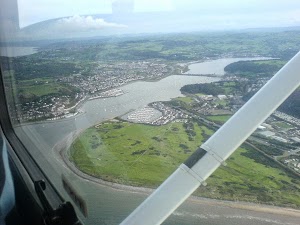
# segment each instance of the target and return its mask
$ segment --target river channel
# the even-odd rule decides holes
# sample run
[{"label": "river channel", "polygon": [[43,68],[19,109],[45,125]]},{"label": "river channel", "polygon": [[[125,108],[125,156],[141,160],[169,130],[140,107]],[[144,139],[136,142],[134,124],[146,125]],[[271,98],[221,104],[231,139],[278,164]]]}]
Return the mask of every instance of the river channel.
[{"label": "river channel", "polygon": [[[65,165],[57,151],[54,151],[55,147],[74,133],[85,129],[96,124],[104,121],[124,114],[131,110],[137,109],[145,106],[151,102],[158,101],[165,101],[176,97],[181,96],[180,88],[186,84],[214,82],[220,79],[216,77],[195,76],[181,75],[172,75],[156,82],[137,81],[120,87],[125,93],[124,95],[105,99],[101,98],[88,101],[81,106],[83,113],[75,117],[60,120],[43,122],[23,125],[16,128],[18,134],[27,147],[42,166],[53,182],[66,197],[66,199],[71,201],[62,187],[62,175],[68,180],[76,191],[86,202],[88,210],[88,217],[83,220],[85,224],[93,225],[102,224],[118,224],[139,204],[146,198],[146,194],[132,191],[116,189],[79,177],[75,174]],[[213,200],[200,200],[195,201],[189,200],[180,207],[164,224],[167,225],[190,225],[197,224],[226,225],[241,224],[245,225],[260,224],[285,224],[296,225],[298,221],[299,217],[275,214],[273,213],[249,210],[233,207],[230,203],[218,204],[218,202]],[[224,66],[240,60],[248,60],[252,58],[245,59],[229,58],[225,59],[213,60],[209,62],[198,63],[191,65],[188,74],[211,74],[224,75]],[[31,136],[31,140],[26,137]]]}]

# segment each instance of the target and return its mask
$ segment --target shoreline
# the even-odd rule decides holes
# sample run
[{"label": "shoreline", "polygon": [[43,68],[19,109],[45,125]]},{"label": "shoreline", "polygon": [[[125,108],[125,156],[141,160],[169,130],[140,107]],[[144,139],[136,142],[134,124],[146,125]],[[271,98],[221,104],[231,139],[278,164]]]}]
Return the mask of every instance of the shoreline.
[{"label": "shoreline", "polygon": [[[222,74],[201,74],[187,73],[190,71],[189,66],[195,64],[215,61],[216,60],[227,59],[223,57],[218,57],[215,59],[198,60],[194,61],[182,63],[179,63],[179,65],[187,66],[188,70],[184,73],[182,70],[180,74],[171,74],[165,75],[152,79],[146,78],[134,80],[128,82],[116,87],[112,87],[101,91],[100,93],[108,91],[115,89],[121,88],[126,85],[137,82],[141,81],[144,82],[157,82],[161,80],[170,76],[193,76],[208,77],[212,77],[221,78],[225,76],[225,72],[222,76]],[[86,97],[78,102],[73,106],[68,109],[75,109],[75,113],[77,113],[76,115],[59,119],[50,120],[46,119],[46,120],[35,121],[25,122],[19,125],[29,125],[40,124],[45,123],[45,124],[54,122],[58,122],[76,118],[77,117],[86,113],[85,111],[81,112],[79,112],[79,111],[86,102],[96,100],[100,98],[106,99],[105,98],[117,97],[119,96],[101,97],[95,97],[89,96],[87,95]],[[275,60],[279,58],[266,57],[262,56],[257,56],[259,57],[240,57],[236,59],[241,59],[238,61],[247,61],[268,60]],[[234,59],[236,58],[230,57],[228,58],[230,59]],[[244,59],[248,59],[249,60],[244,60]]]},{"label": "shoreline", "polygon": [[[67,120],[73,119],[85,114],[86,113],[85,111],[79,112],[79,109],[87,102],[97,100],[100,98],[104,99],[109,98],[115,98],[123,95],[129,92],[124,92],[124,94],[116,96],[104,97],[99,97],[91,99],[89,96],[86,96],[86,98],[78,102],[73,106],[69,108],[75,108],[76,112],[78,112],[76,115],[68,117],[51,120],[47,119],[43,120],[31,121],[26,121],[21,123],[15,126],[31,125],[40,124],[44,124],[56,122],[61,122]],[[103,92],[112,90],[116,88],[120,88],[126,85],[132,84],[133,83],[142,81],[143,82],[157,82],[161,80],[170,76],[180,76],[185,74],[170,74],[168,75],[159,77],[158,79],[140,79],[128,82],[117,87],[113,87],[109,89],[107,89]]]},{"label": "shoreline", "polygon": [[[62,118],[52,120],[48,119],[35,121],[25,122],[22,123],[15,126],[31,125],[40,124],[45,124],[57,122],[62,122],[64,121],[73,119],[85,114],[87,113],[85,111],[79,112],[78,112],[85,103],[91,101],[97,100],[100,98],[95,98],[91,99],[88,97],[87,97],[83,100],[81,100],[80,104],[76,103],[77,104],[76,109],[77,114],[73,116]],[[158,79],[150,80],[152,79],[142,79],[131,81],[125,84],[120,85],[122,86],[115,87],[111,89],[107,89],[106,91],[108,91],[116,88],[120,88],[126,85],[128,85],[137,82],[157,82],[161,80],[170,76],[194,76],[196,75],[187,74],[189,75],[181,74],[172,74],[164,76],[163,76]],[[118,96],[104,97],[106,98],[99,97],[102,99],[111,98],[115,98],[123,95],[129,92],[125,92],[124,94]],[[212,77],[210,76],[205,74],[203,75],[197,75],[195,76]],[[217,76],[220,77],[222,76]]]},{"label": "shoreline", "polygon": [[[139,187],[121,184],[103,180],[103,179],[89,175],[85,173],[80,170],[70,161],[68,156],[69,146],[65,146],[65,144],[71,144],[75,138],[79,136],[84,130],[82,130],[70,134],[63,140],[52,148],[57,153],[59,158],[72,173],[83,179],[108,188],[111,188],[118,191],[134,193],[140,194],[145,196],[149,196],[156,189],[144,187]],[[264,213],[286,216],[300,217],[300,209],[296,209],[292,208],[276,206],[264,204],[260,204],[251,202],[238,201],[222,200],[215,199],[196,196],[191,195],[187,200],[188,201],[197,204],[206,204],[218,206],[257,212]],[[60,144],[64,144],[61,147]]]},{"label": "shoreline", "polygon": [[63,118],[59,119],[49,120],[33,121],[29,122],[25,122],[15,125],[16,127],[30,125],[43,124],[54,123],[61,122],[73,119],[85,114],[87,113],[84,111],[82,112],[80,112],[73,116]]}]

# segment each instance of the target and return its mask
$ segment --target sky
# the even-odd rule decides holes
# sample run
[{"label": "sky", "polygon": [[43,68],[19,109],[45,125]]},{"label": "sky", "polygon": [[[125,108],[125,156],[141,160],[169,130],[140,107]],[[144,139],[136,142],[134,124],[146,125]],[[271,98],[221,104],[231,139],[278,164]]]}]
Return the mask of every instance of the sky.
[{"label": "sky", "polygon": [[[128,0],[121,0],[117,1],[113,0],[18,0],[19,9],[20,25],[22,27],[38,22],[49,19],[63,17],[67,16],[84,15],[101,14],[112,13],[112,2],[121,2],[128,3],[132,1]],[[134,4],[134,12],[145,12],[170,11],[172,8],[172,0],[135,0],[133,4]],[[11,0],[4,0],[9,1]]]},{"label": "sky", "polygon": [[[96,36],[103,35],[142,33],[165,32],[181,32],[200,31],[231,30],[252,28],[300,26],[300,0],[1,0],[0,15],[0,29],[8,31],[13,36],[25,37],[34,35],[39,37],[52,35],[54,37]],[[38,28],[33,31],[22,29],[20,33],[18,28],[25,28],[30,25],[50,19],[58,19],[51,23]],[[162,12],[154,16],[136,17],[143,12]],[[106,14],[111,16],[102,16],[98,17],[90,16],[96,14]]]},{"label": "sky", "polygon": [[[163,11],[167,12],[190,13],[198,13],[199,16],[218,17],[221,21],[222,18],[230,23],[234,23],[238,26],[245,26],[246,23],[251,24],[251,20],[261,19],[259,25],[265,24],[267,25],[271,24],[276,25],[296,24],[300,22],[300,0],[18,0],[20,26],[23,27],[38,22],[49,19],[69,16],[98,14],[105,13],[112,13],[112,3],[117,2],[124,5],[133,4],[133,12],[158,12]],[[243,17],[239,24],[238,22],[240,17]],[[6,1],[13,1],[11,0],[3,0]]]}]

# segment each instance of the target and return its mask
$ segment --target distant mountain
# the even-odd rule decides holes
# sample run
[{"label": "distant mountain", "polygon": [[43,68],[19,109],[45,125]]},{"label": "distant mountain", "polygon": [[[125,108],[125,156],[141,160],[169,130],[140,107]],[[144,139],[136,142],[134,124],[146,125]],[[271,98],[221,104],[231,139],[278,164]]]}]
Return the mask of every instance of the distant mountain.
[{"label": "distant mountain", "polygon": [[298,31],[300,30],[300,26],[294,26],[290,27],[275,27],[259,28],[254,28],[244,29],[244,31],[253,32],[276,32],[293,31]]}]

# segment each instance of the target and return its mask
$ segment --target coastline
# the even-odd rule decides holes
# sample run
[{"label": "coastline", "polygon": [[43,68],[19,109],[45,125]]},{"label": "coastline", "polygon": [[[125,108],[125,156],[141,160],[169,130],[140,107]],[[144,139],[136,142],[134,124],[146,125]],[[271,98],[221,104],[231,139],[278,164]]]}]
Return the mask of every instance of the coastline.
[{"label": "coastline", "polygon": [[[75,174],[82,179],[95,183],[99,185],[114,189],[115,190],[125,192],[136,193],[148,196],[156,189],[144,187],[139,187],[121,184],[111,182],[103,180],[100,178],[89,175],[81,171],[70,161],[68,156],[68,152],[70,145],[73,141],[77,137],[84,131],[82,130],[70,134],[63,140],[52,148],[56,152],[60,159],[70,171]],[[265,204],[261,204],[249,202],[239,201],[221,200],[202,197],[194,196],[192,195],[186,200],[197,204],[204,204],[213,205],[221,207],[225,207],[244,210],[278,215],[287,216],[299,217],[300,221],[300,209],[287,208],[283,207],[269,205]]]},{"label": "coastline", "polygon": [[15,127],[25,126],[26,125],[30,125],[43,124],[54,123],[66,121],[71,120],[87,113],[84,111],[82,112],[78,112],[76,115],[68,117],[52,120],[45,120],[35,121],[27,122],[23,122],[19,124],[15,125]]},{"label": "coastline", "polygon": [[[192,70],[188,67],[191,65],[201,63],[212,62],[217,60],[228,59],[223,57],[219,57],[215,59],[212,59],[214,58],[203,60],[198,60],[189,62],[181,63],[177,63],[180,65],[186,67],[187,65],[187,71],[183,72],[181,69],[181,73],[177,74],[171,74],[163,75],[153,79],[146,78],[134,80],[130,81],[119,86],[109,88],[101,91],[100,93],[113,90],[114,89],[122,88],[124,86],[133,83],[141,81],[148,82],[157,82],[161,80],[170,76],[191,76],[210,77],[214,77],[221,78],[225,76],[225,74],[219,74],[211,73],[213,74],[189,73],[190,70]],[[69,117],[60,118],[52,120],[45,119],[45,120],[32,121],[28,122],[24,122],[19,125],[27,125],[38,124],[47,123],[58,122],[67,120],[75,118],[84,114],[86,113],[84,111],[80,113],[80,109],[86,102],[96,100],[100,98],[106,99],[105,98],[117,97],[119,96],[99,97],[93,97],[88,95],[83,99],[82,99],[73,106],[67,109],[75,109],[75,113],[77,114]],[[236,59],[241,59],[238,61],[245,61],[268,60],[274,60],[278,58],[276,58],[275,58],[259,56],[257,57],[241,57]],[[228,58],[230,59],[234,59],[236,58],[230,57]],[[125,91],[122,95],[126,94],[126,92]]]},{"label": "coastline", "polygon": [[[79,109],[87,102],[99,99],[100,98],[104,99],[107,98],[113,98],[121,96],[129,92],[124,92],[124,94],[116,96],[104,97],[99,97],[91,98],[88,96],[76,103],[74,106],[70,107],[71,109],[75,108],[77,114],[73,116],[55,119],[53,120],[46,119],[44,120],[30,121],[26,121],[19,124],[15,125],[16,127],[26,125],[44,124],[51,123],[60,122],[73,119],[85,114],[86,113],[85,111],[79,112]],[[148,82],[157,82],[167,77],[172,76],[176,76],[185,75],[183,74],[171,74],[163,76],[162,76],[156,79],[140,79],[131,81],[127,83],[121,85],[117,87],[113,87],[105,90],[105,91],[109,91],[114,89],[116,88],[120,88],[126,85],[130,85],[129,84],[141,81]]]}]

